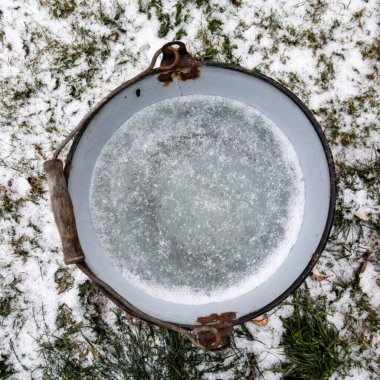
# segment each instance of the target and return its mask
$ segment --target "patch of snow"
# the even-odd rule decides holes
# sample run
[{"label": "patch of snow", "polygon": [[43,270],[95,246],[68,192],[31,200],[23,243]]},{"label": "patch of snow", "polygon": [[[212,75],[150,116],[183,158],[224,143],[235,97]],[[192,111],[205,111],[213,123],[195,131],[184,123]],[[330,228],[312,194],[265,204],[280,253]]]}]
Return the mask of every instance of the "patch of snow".
[{"label": "patch of snow", "polygon": [[21,197],[23,197],[27,196],[31,189],[31,186],[25,177],[17,176],[12,179],[12,184],[11,189],[15,192]]},{"label": "patch of snow", "polygon": [[366,267],[364,271],[360,275],[360,284],[362,291],[368,295],[369,301],[372,306],[380,311],[380,272],[379,268],[377,268],[370,262],[368,262]]},{"label": "patch of snow", "polygon": [[371,213],[378,208],[377,199],[372,199],[368,195],[367,190],[361,187],[360,185],[359,190],[355,191],[349,188],[343,190],[343,195],[344,205],[348,208],[358,212],[366,214]]}]

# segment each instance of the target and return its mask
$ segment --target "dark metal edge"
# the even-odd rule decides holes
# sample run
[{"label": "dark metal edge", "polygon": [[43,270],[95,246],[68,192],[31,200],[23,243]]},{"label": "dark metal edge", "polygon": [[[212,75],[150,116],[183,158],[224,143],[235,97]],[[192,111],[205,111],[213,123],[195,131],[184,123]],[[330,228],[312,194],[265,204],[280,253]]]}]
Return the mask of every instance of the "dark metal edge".
[{"label": "dark metal edge", "polygon": [[[295,94],[273,79],[257,71],[252,71],[236,65],[211,61],[201,62],[200,67],[204,66],[217,67],[224,69],[237,71],[260,79],[272,85],[281,91],[295,102],[308,118],[313,126],[319,138],[325,152],[330,174],[330,201],[328,217],[326,223],[320,242],[309,263],[305,269],[289,288],[285,290],[282,294],[263,308],[232,321],[232,325],[236,325],[241,324],[267,312],[277,306],[296,290],[305,280],[319,259],[327,243],[333,224],[335,211],[336,193],[336,178],[333,157],[324,134],[320,125],[307,107]],[[116,96],[120,92],[130,86],[120,86],[108,96],[108,100],[100,107],[93,110],[92,116],[75,137],[65,161],[65,172],[68,172],[67,181],[69,176],[69,170],[76,149],[87,127],[95,115],[100,111],[102,107]],[[131,310],[124,306],[123,309],[129,313],[141,319],[145,319],[137,315]],[[176,324],[185,328],[192,329],[198,325]],[[157,69],[143,79],[159,74]]]}]

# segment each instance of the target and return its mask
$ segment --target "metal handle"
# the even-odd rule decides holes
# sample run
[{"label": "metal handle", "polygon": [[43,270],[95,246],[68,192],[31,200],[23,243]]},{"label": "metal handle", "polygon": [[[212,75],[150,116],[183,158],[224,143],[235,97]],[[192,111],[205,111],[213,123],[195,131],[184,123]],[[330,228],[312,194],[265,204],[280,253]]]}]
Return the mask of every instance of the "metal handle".
[{"label": "metal handle", "polygon": [[46,174],[54,217],[58,228],[62,244],[65,264],[72,264],[82,262],[86,259],[80,245],[78,237],[73,208],[63,171],[63,164],[61,160],[57,159],[51,159],[53,160],[46,161],[43,166]]},{"label": "metal handle", "polygon": [[[77,126],[56,149],[51,160],[44,162],[44,168],[48,184],[53,212],[62,243],[65,264],[77,264],[78,268],[88,276],[106,296],[121,308],[139,318],[177,332],[186,337],[200,349],[213,351],[223,349],[229,346],[230,338],[233,328],[231,322],[235,317],[235,313],[226,313],[219,316],[214,314],[199,321],[200,325],[190,331],[178,325],[157,319],[143,312],[131,304],[107,284],[94,274],[85,262],[85,256],[81,248],[78,236],[73,208],[64,173],[62,160],[57,159],[62,150],[91,120],[94,114],[108,102],[115,95],[127,87],[155,71],[166,72],[158,76],[158,80],[166,84],[172,81],[175,74],[181,80],[195,79],[199,77],[199,62],[195,61],[187,51],[184,43],[177,41],[166,44],[155,53],[148,68],[133,78],[121,85],[100,101],[81,121]],[[160,54],[164,55],[158,69],[153,69]],[[172,46],[178,46],[178,50]]]}]

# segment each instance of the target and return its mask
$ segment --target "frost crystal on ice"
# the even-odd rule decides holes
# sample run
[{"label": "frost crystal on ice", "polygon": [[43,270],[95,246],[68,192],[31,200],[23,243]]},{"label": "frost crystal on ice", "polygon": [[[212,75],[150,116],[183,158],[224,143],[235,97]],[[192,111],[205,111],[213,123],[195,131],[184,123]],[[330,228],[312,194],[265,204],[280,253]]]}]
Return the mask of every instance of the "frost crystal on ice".
[{"label": "frost crystal on ice", "polygon": [[263,282],[281,265],[295,241],[302,221],[304,199],[302,175],[298,159],[290,143],[280,130],[265,116],[248,105],[222,97],[198,95],[168,99],[152,105],[135,114],[123,124],[106,144],[96,164],[90,194],[92,219],[103,249],[118,270],[126,277],[148,293],[174,302],[201,303],[216,301],[242,294]]}]

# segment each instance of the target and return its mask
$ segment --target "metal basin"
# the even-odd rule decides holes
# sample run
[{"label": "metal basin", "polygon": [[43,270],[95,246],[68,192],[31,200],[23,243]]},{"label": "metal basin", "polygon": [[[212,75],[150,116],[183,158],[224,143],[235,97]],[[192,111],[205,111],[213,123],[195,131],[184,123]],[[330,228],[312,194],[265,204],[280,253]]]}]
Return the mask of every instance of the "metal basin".
[{"label": "metal basin", "polygon": [[[180,332],[202,349],[222,349],[228,346],[234,326],[272,309],[301,284],[314,266],[325,246],[332,224],[335,201],[335,186],[333,161],[321,128],[303,103],[292,93],[268,77],[230,65],[195,61],[188,53],[183,43],[177,41],[164,45],[154,56],[150,66],[136,77],[118,87],[89,112],[56,150],[52,159],[44,163],[55,218],[62,241],[65,264],[75,264],[115,303],[137,317]],[[74,138],[64,169],[58,157],[65,145]],[[159,69],[153,68],[160,53],[163,57]]]},{"label": "metal basin", "polygon": [[[73,203],[80,242],[86,255],[86,262],[95,274],[133,304],[148,314],[167,321],[188,325],[195,325],[198,317],[213,313],[236,312],[238,322],[246,320],[271,308],[298,286],[308,273],[313,262],[324,246],[331,224],[333,205],[330,157],[320,128],[312,116],[298,99],[275,82],[259,74],[249,73],[232,66],[207,63],[200,66],[200,75],[198,79],[185,81],[175,78],[169,85],[164,85],[157,79],[159,74],[152,75],[127,88],[115,96],[97,113],[77,142],[72,158],[72,167],[69,179],[69,190]],[[256,278],[261,275],[247,257],[239,263],[237,270],[251,285],[242,286],[237,277],[225,288],[220,287],[220,274],[226,282],[228,275],[234,268],[226,251],[221,257],[222,262],[208,267],[194,264],[205,252],[197,256],[196,251],[186,263],[186,249],[173,243],[174,233],[186,235],[185,229],[189,227],[189,236],[181,236],[182,241],[197,238],[190,222],[182,221],[183,228],[170,231],[161,224],[156,232],[169,234],[162,237],[178,247],[171,247],[169,256],[182,255],[183,267],[188,264],[205,271],[188,284],[182,282],[182,289],[203,278],[193,295],[198,291],[199,297],[186,297],[189,292],[180,293],[181,286],[177,281],[181,273],[181,265],[173,266],[178,272],[167,273],[161,284],[156,277],[150,286],[148,278],[142,285],[136,278],[144,275],[144,270],[165,274],[160,265],[167,266],[164,249],[159,252],[156,242],[144,251],[144,244],[133,245],[131,239],[125,238],[125,253],[124,258],[121,246],[123,239],[112,247],[118,246],[119,262],[106,250],[107,244],[101,241],[107,234],[107,225],[116,226],[109,208],[112,200],[107,198],[107,206],[101,210],[95,208],[100,195],[90,196],[93,182],[97,182],[105,194],[115,186],[103,177],[95,178],[108,170],[96,170],[99,160],[106,147],[110,162],[121,156],[120,146],[115,147],[118,137],[124,138],[125,146],[124,168],[119,168],[110,174],[137,175],[132,171],[139,168],[135,165],[128,173],[128,168],[133,141],[127,139],[138,138],[126,130],[134,115],[168,99],[189,98],[195,95],[203,95],[205,100],[213,101],[216,96],[248,106],[275,125],[287,139],[297,156],[302,173],[304,200],[300,196],[295,206],[302,209],[299,230],[293,245],[285,252],[281,252],[280,265],[274,263],[264,277],[264,281],[256,281],[241,268],[244,263],[253,270]],[[266,208],[264,204],[246,212],[248,233],[255,239],[254,216],[259,221],[265,218]],[[132,256],[159,255],[141,265],[135,264],[134,277],[126,271]],[[200,137],[183,127],[181,132],[166,128],[165,142],[174,136],[190,139],[191,132],[194,140]],[[254,182],[254,176],[244,186],[251,184],[250,190],[245,188],[242,195],[257,194],[265,183]],[[133,181],[124,180],[116,191],[125,195],[118,201],[125,202],[131,192],[128,188]],[[125,215],[118,219],[128,221],[129,213],[135,224],[138,220],[138,207],[134,211],[130,206],[124,209]],[[234,147],[234,154],[239,157],[246,155],[245,150],[258,142],[247,140],[245,146]],[[174,207],[161,211],[161,218],[178,222]],[[181,174],[181,162],[177,163],[178,180],[190,170],[183,157],[183,174]],[[188,207],[194,207],[194,200],[189,200],[196,190],[194,186],[193,193],[181,198],[181,192],[173,196],[189,202]],[[170,289],[170,280],[176,289],[170,296],[163,291],[154,291],[155,286]],[[141,127],[146,129],[137,143],[142,141],[154,132],[146,126],[135,126],[141,132]],[[232,254],[237,254],[236,247],[248,250],[250,245],[241,243],[226,247],[232,249]],[[119,234],[131,230],[122,225],[111,237],[116,240]],[[149,206],[140,204],[141,219],[147,216]],[[240,126],[231,122],[230,133],[223,137],[233,138],[235,129]],[[165,125],[165,114],[152,130]],[[244,223],[237,217],[230,219],[244,229]],[[186,186],[184,182],[180,187],[173,186],[173,191],[182,192]],[[241,230],[236,230],[237,239],[247,238]],[[215,284],[217,296],[213,297],[213,290],[206,283]],[[281,159],[281,155],[272,154],[273,162]],[[115,213],[125,203],[115,203]],[[170,106],[163,105],[162,112],[170,112]],[[242,174],[245,170],[235,166],[235,172]],[[229,291],[235,285],[241,286],[240,290]],[[206,134],[212,130],[209,125],[202,133]],[[227,194],[225,199],[215,201],[220,204],[229,199]],[[263,252],[261,261],[265,262],[267,253]],[[113,147],[117,150],[115,157],[111,155]],[[248,164],[255,168],[254,158]],[[290,218],[299,218],[299,211]],[[145,187],[140,186],[141,191],[149,191]],[[177,182],[171,176],[172,186]],[[155,233],[150,231],[147,240]],[[252,254],[252,260],[257,259],[257,255]],[[97,226],[101,217],[102,227]],[[205,219],[213,219],[211,213]],[[268,257],[275,261],[278,256]],[[223,289],[228,295],[223,298]],[[143,225],[141,231],[133,232],[143,234]],[[281,212],[292,211],[285,208]],[[203,113],[199,107],[196,112]],[[250,127],[255,127],[255,120]],[[208,195],[215,197],[215,192]],[[150,269],[148,264],[155,264]]]}]

